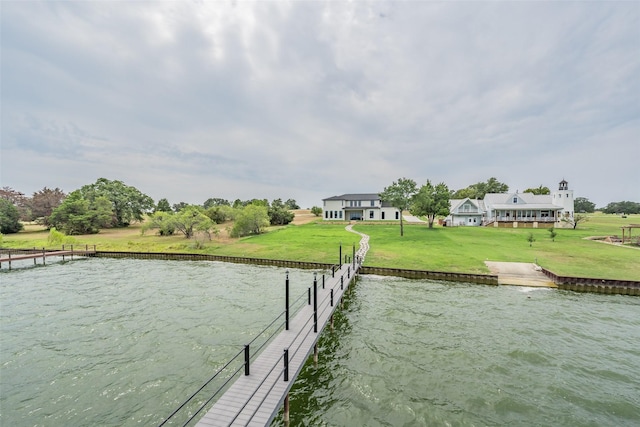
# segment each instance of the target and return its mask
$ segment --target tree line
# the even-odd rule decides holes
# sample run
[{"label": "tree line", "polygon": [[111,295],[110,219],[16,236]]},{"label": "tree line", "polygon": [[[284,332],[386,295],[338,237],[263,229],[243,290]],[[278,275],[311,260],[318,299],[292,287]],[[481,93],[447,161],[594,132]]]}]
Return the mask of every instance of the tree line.
[{"label": "tree line", "polygon": [[[49,229],[55,228],[67,234],[86,234],[97,233],[101,228],[126,227],[134,222],[141,222],[145,217],[151,216],[143,231],[155,230],[160,235],[184,234],[188,238],[199,232],[206,234],[215,233],[215,225],[234,220],[234,226],[230,233],[233,237],[261,233],[268,225],[287,225],[294,219],[291,210],[300,208],[294,199],[276,199],[270,202],[266,199],[236,200],[232,201],[220,198],[209,198],[201,206],[181,202],[171,205],[165,197],[157,202],[134,187],[126,185],[122,181],[100,178],[95,183],[86,185],[68,194],[57,188],[53,189],[46,187],[30,196],[6,186],[0,189],[0,234],[15,233],[23,229],[23,222],[35,221]],[[380,193],[382,199],[389,202],[399,209],[408,210],[417,215],[427,217],[431,227],[436,216],[447,216],[450,199],[483,199],[486,193],[508,193],[509,186],[493,177],[456,191],[451,190],[443,183],[435,185],[429,181],[419,189],[414,180],[403,178],[395,181]],[[610,203],[599,211],[610,214],[640,214],[640,203],[628,201]],[[597,206],[584,197],[577,197],[574,201],[575,213],[593,213]],[[549,188],[541,185],[524,191],[536,194],[550,194]],[[311,212],[317,216],[322,213],[322,209],[314,205]],[[401,235],[403,226],[401,217]]]},{"label": "tree line", "polygon": [[300,208],[294,199],[283,200],[277,199],[270,202],[266,199],[237,200],[233,202],[220,198],[209,198],[201,206],[182,202],[172,205],[164,198],[155,203],[152,198],[137,189],[120,181],[101,178],[94,183],[86,185],[68,194],[58,188],[50,189],[46,187],[29,197],[9,187],[0,188],[0,233],[17,233],[24,228],[22,222],[34,221],[49,229],[55,229],[68,235],[93,234],[103,228],[126,227],[133,223],[144,221],[143,232],[153,229],[160,235],[166,236],[180,233],[189,239],[199,232],[209,237],[216,232],[215,225],[234,219],[234,225],[229,234],[236,237],[263,232],[268,225],[287,225],[295,218],[291,210]]}]

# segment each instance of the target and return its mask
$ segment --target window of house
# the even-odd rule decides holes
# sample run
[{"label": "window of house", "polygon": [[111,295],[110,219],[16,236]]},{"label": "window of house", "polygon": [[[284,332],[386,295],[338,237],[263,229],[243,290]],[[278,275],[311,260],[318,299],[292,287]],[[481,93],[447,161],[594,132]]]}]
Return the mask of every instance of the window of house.
[{"label": "window of house", "polygon": [[376,206],[375,205],[375,200],[371,200],[370,205],[372,207]]},{"label": "window of house", "polygon": [[369,213],[369,218],[372,219],[374,218],[374,212],[372,209]]},{"label": "window of house", "polygon": [[328,219],[329,217],[329,212],[327,211],[325,211],[325,219]]},{"label": "window of house", "polygon": [[329,211],[329,215],[332,220],[333,218],[333,211]]},{"label": "window of house", "polygon": [[337,220],[338,216],[338,211],[335,211],[334,214],[334,218],[336,218]]},{"label": "window of house", "polygon": [[517,199],[518,201],[517,197],[514,197],[513,199],[513,203],[516,204],[517,204]]},{"label": "window of house", "polygon": [[339,213],[339,218],[342,219],[343,217],[343,213],[341,210]]}]

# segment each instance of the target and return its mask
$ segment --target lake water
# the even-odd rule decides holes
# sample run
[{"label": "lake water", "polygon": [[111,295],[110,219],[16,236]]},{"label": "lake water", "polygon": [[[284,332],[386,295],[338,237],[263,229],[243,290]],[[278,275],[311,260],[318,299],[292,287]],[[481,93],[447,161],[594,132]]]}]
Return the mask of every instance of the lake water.
[{"label": "lake water", "polygon": [[[337,315],[335,331],[322,333],[319,365],[307,364],[291,393],[291,425],[362,426],[473,426],[496,425],[545,426],[636,426],[640,424],[640,298],[627,296],[572,293],[547,289],[485,286],[371,276],[363,276],[347,299],[344,309]],[[155,426],[283,310],[285,269],[210,262],[91,259],[0,273],[0,426]],[[292,296],[304,295],[313,278],[311,271],[291,270]],[[284,425],[280,417],[273,424]]]}]

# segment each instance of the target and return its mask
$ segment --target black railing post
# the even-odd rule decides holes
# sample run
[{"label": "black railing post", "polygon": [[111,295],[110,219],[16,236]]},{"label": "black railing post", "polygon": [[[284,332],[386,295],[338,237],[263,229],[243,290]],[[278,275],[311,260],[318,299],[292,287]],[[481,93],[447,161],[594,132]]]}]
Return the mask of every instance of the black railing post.
[{"label": "black railing post", "polygon": [[344,276],[342,275],[340,279],[341,283],[340,285],[342,290],[343,288],[343,282]]},{"label": "black railing post", "polygon": [[347,277],[350,278],[351,266],[348,266]]},{"label": "black railing post", "polygon": [[314,300],[313,298],[314,304],[314,333],[318,332],[317,311],[317,273],[314,272],[314,282],[313,286],[314,290]]},{"label": "black railing post", "polygon": [[289,272],[290,271],[286,270],[285,294],[285,303],[286,307],[285,312],[285,329],[289,331],[289,321],[290,311],[289,313],[290,296],[289,289],[290,291],[289,284]]},{"label": "black railing post", "polygon": [[308,305],[311,305],[311,289],[309,286],[308,291]]},{"label": "black railing post", "polygon": [[330,304],[332,308],[334,304],[334,291],[332,287],[330,290]]},{"label": "black railing post", "polygon": [[340,245],[339,254],[340,252],[339,259],[339,265],[342,265],[342,245],[340,241]]},{"label": "black railing post", "polygon": [[323,274],[322,277],[322,289],[325,289],[325,274]]},{"label": "black railing post", "polygon": [[332,278],[335,277],[335,266],[336,265],[332,266]]},{"label": "black railing post", "polygon": [[352,256],[352,260],[354,270],[355,268],[355,261],[356,257],[355,252],[355,242],[353,245]]},{"label": "black railing post", "polygon": [[284,352],[284,380],[285,382],[289,381],[289,349],[285,347]]},{"label": "black railing post", "polygon": [[248,343],[244,348],[245,368],[245,376],[251,375],[250,374],[250,347]]}]

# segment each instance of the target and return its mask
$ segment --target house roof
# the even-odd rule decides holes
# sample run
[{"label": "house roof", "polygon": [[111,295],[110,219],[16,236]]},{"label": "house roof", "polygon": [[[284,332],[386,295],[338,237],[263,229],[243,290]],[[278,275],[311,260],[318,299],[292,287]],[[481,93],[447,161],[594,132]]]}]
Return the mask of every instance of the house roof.
[{"label": "house roof", "polygon": [[511,203],[513,198],[516,197],[525,204],[544,204],[553,205],[551,195],[536,195],[532,193],[489,193],[485,195],[484,201],[489,206],[493,206],[501,204],[507,204],[513,207],[517,204]]},{"label": "house roof", "polygon": [[521,204],[517,204],[509,203],[507,204],[496,204],[491,207],[495,210],[497,209],[504,210],[526,210],[530,209],[537,210],[563,210],[563,207],[551,204],[533,203]]},{"label": "house roof", "polygon": [[479,200],[467,198],[463,199],[450,199],[450,211],[454,211],[464,204],[464,203],[468,201],[482,211],[484,210],[484,205],[482,201],[480,200]]},{"label": "house roof", "polygon": [[352,194],[344,194],[339,196],[335,196],[323,199],[323,200],[345,200],[349,201],[354,200],[354,201],[361,200],[359,201],[370,200],[380,200],[380,197],[378,193],[356,193]]}]

